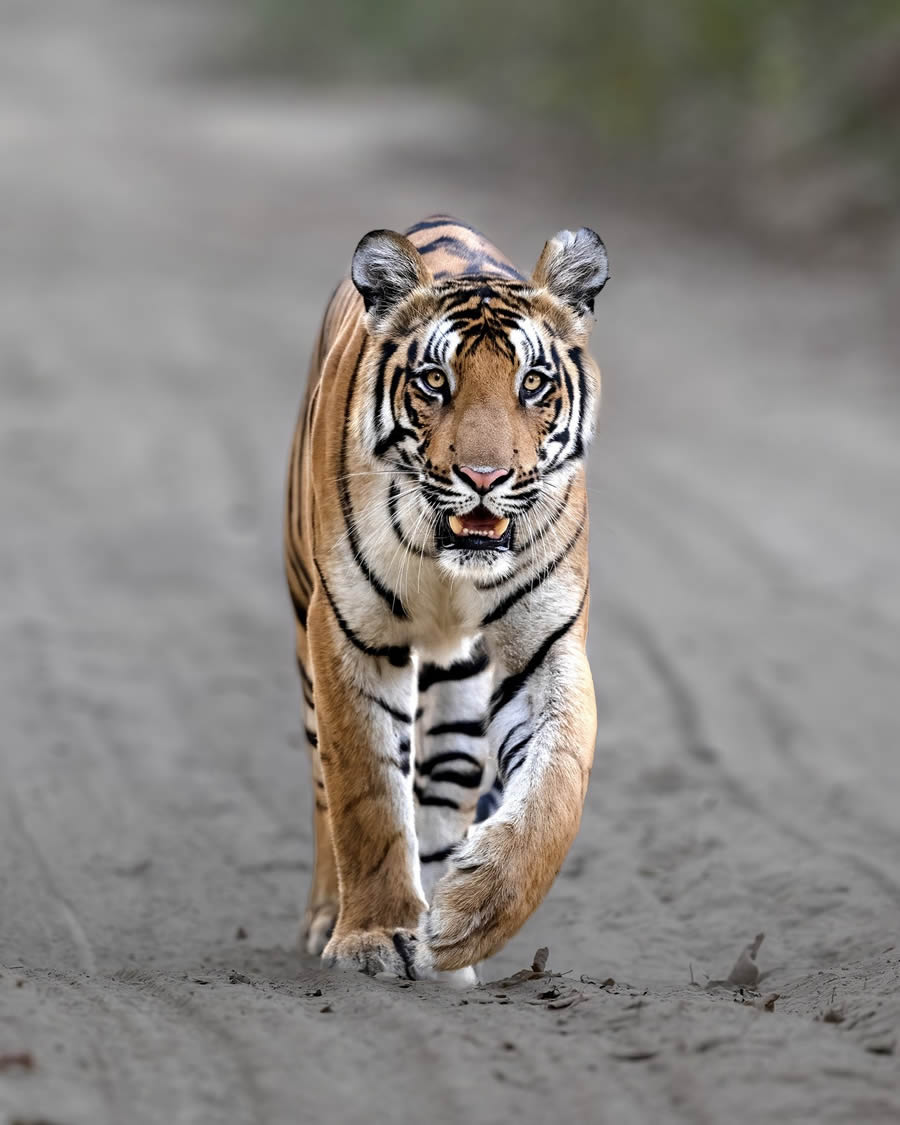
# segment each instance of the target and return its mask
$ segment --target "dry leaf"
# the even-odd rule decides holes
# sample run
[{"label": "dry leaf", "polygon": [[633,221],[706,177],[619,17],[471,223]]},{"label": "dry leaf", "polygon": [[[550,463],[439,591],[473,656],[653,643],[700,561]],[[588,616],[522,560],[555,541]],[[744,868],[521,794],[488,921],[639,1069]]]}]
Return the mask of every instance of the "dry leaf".
[{"label": "dry leaf", "polygon": [[549,956],[549,947],[540,947],[534,954],[533,962],[531,967],[533,972],[542,973],[546,968]]},{"label": "dry leaf", "polygon": [[609,1057],[621,1061],[644,1061],[652,1059],[656,1057],[658,1052],[654,1050],[645,1050],[638,1049],[628,1052],[611,1052]]},{"label": "dry leaf", "polygon": [[573,993],[568,996],[552,1001],[547,1005],[548,1009],[557,1010],[571,1007],[587,999],[583,993]]},{"label": "dry leaf", "polygon": [[865,1044],[865,1050],[871,1054],[882,1055],[893,1055],[896,1047],[896,1040],[892,1038],[890,1039],[884,1039],[871,1042]]},{"label": "dry leaf", "polygon": [[728,984],[738,987],[754,987],[759,979],[759,969],[755,962],[760,947],[764,939],[764,933],[759,933],[755,938],[741,953],[727,979]]},{"label": "dry leaf", "polygon": [[522,969],[508,977],[488,982],[482,986],[487,989],[502,988],[509,988],[531,980],[548,978],[551,974],[548,972],[538,972],[531,969]]},{"label": "dry leaf", "polygon": [[591,984],[601,989],[607,990],[614,987],[616,983],[615,978],[608,977],[601,981],[588,975],[582,974],[579,979],[583,983]]}]

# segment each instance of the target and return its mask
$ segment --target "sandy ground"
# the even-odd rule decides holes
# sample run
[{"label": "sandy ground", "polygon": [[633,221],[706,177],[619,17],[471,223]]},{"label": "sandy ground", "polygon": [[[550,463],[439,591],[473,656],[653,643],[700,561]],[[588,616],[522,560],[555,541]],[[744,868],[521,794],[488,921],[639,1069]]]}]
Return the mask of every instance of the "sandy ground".
[{"label": "sandy ground", "polygon": [[[76,1125],[231,1122],[896,1122],[900,1117],[900,566],[900,413],[876,278],[844,269],[800,269],[664,223],[604,191],[603,177],[519,153],[472,115],[416,97],[269,95],[185,82],[171,65],[193,30],[176,5],[136,6],[120,28],[121,3],[7,4],[0,39],[0,589],[0,1120]],[[594,224],[610,245],[614,279],[600,302],[594,348],[606,372],[606,407],[591,464],[593,580],[591,652],[601,714],[597,756],[583,829],[546,904],[484,976],[497,979],[527,964],[540,944],[563,977],[458,993],[326,973],[293,952],[310,859],[309,795],[279,549],[282,473],[308,348],[321,306],[361,232],[447,208],[478,224],[527,266],[559,226]],[[719,986],[745,942],[762,930],[760,998]],[[550,1006],[550,990],[584,999],[564,1009]]]}]

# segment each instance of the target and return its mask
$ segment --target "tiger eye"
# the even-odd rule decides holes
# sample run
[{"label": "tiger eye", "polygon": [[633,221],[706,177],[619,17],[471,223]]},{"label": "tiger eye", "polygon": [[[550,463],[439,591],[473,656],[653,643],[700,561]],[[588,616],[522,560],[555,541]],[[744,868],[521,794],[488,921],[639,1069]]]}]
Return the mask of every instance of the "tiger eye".
[{"label": "tiger eye", "polygon": [[543,378],[538,372],[530,372],[523,378],[523,386],[526,391],[533,392],[540,388],[543,382]]},{"label": "tiger eye", "polygon": [[446,384],[446,377],[444,373],[436,369],[432,369],[427,372],[425,376],[425,380],[428,386],[435,390],[442,389]]}]

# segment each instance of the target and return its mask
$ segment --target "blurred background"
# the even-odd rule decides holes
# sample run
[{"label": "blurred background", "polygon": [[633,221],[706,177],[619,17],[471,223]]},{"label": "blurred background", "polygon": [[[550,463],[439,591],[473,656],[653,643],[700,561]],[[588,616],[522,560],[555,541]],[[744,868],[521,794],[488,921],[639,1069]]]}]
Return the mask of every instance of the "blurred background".
[{"label": "blurred background", "polygon": [[900,189],[900,141],[896,127],[900,110],[900,11],[895,0],[868,0],[846,5],[802,0],[766,0],[752,5],[735,0],[676,0],[672,3],[566,0],[554,5],[473,2],[421,4],[406,0],[371,5],[362,0],[343,0],[326,6],[295,0],[254,0],[249,4],[242,45],[232,57],[235,65],[250,64],[259,75],[367,89],[404,84],[462,99],[489,114],[507,111],[563,132],[585,162],[623,160],[628,173],[664,174],[675,179],[666,189],[686,204],[695,192],[703,215],[714,205],[726,220],[752,222],[774,237],[786,232],[814,240],[835,226],[858,228],[890,217]]},{"label": "blurred background", "polygon": [[[35,1066],[0,1063],[0,1122],[295,1121],[298,1114],[363,1123],[384,1103],[397,1121],[586,1119],[624,1121],[898,1121],[898,796],[900,792],[900,382],[900,3],[712,0],[496,4],[277,0],[4,0],[0,8],[0,1058],[27,1050]],[[590,650],[601,722],[583,829],[547,901],[485,976],[526,966],[540,944],[592,1001],[547,1014],[526,991],[463,1006],[420,984],[409,994],[376,981],[326,977],[292,950],[311,862],[310,791],[302,746],[291,615],[280,564],[284,466],[318,318],[360,235],[375,227],[401,228],[445,210],[480,228],[527,271],[556,230],[589,224],[607,241],[613,278],[598,302],[592,348],[604,372],[604,407],[590,463],[592,582]],[[725,977],[743,945],[762,930],[766,986],[781,997],[766,1015],[701,985]]]}]

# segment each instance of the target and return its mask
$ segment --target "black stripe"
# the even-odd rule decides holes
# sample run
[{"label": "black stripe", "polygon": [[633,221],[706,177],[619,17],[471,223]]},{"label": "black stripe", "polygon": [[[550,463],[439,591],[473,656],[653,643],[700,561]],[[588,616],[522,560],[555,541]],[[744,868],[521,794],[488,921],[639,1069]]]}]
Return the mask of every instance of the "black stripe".
[{"label": "black stripe", "polygon": [[498,771],[502,775],[504,782],[508,780],[515,768],[524,761],[525,756],[524,753],[516,765],[512,765],[514,757],[521,751],[523,751],[531,739],[530,733],[510,747],[502,757],[498,753]]},{"label": "black stripe", "polygon": [[511,593],[498,604],[492,611],[483,618],[481,624],[482,628],[500,619],[522,598],[541,585],[569,554],[579,539],[584,529],[584,520],[587,514],[586,509],[582,514],[580,524],[574,535],[559,554],[547,565],[529,580],[525,581],[519,588]]},{"label": "black stripe", "polygon": [[421,255],[425,255],[441,248],[446,249],[468,264],[467,269],[463,272],[471,276],[472,272],[479,271],[486,265],[490,266],[517,281],[525,281],[524,277],[512,266],[493,257],[479,248],[467,246],[464,242],[457,238],[447,235],[443,235],[418,248]]},{"label": "black stripe", "polygon": [[350,627],[341,613],[329,589],[317,559],[315,565],[325,594],[337,622],[341,630],[347,638],[358,650],[371,657],[385,657],[393,666],[402,667],[409,663],[410,657],[410,650],[408,646],[371,646],[362,641]]},{"label": "black stripe", "polygon": [[426,734],[430,736],[436,736],[448,734],[457,734],[469,737],[483,737],[485,733],[485,723],[483,719],[476,720],[461,720],[437,724],[428,729]]},{"label": "black stripe", "polygon": [[479,788],[483,775],[483,771],[480,767],[475,773],[463,774],[453,770],[439,771],[432,774],[430,780],[430,784],[445,783],[452,783],[464,788]]},{"label": "black stripe", "polygon": [[379,697],[374,694],[363,692],[363,696],[368,700],[376,704],[395,719],[400,722],[407,724],[412,724],[412,717],[406,712],[399,709],[395,708]]},{"label": "black stripe", "polygon": [[490,717],[494,718],[501,709],[515,697],[543,662],[553,645],[571,629],[581,614],[587,595],[586,585],[577,611],[559,627],[547,636],[531,658],[521,670],[505,678],[493,693],[491,699]]},{"label": "black stripe", "polygon": [[420,427],[420,421],[419,414],[413,403],[408,383],[403,392],[403,406],[410,421],[414,427]]},{"label": "black stripe", "polygon": [[308,728],[304,728],[306,737],[309,743],[314,747],[318,747],[318,740],[317,733],[313,731]]},{"label": "black stripe", "polygon": [[462,680],[476,675],[487,669],[489,662],[488,654],[482,647],[471,658],[454,662],[447,667],[443,667],[429,663],[423,664],[419,672],[418,691],[423,692],[429,689],[434,683]]},{"label": "black stripe", "polygon": [[361,345],[349,383],[345,408],[339,455],[339,465],[338,488],[340,503],[353,559],[368,583],[385,602],[397,618],[408,619],[408,614],[397,594],[386,587],[372,571],[365,560],[357,536],[348,480],[346,474],[346,448],[352,401],[360,368],[369,338],[367,336]]},{"label": "black stripe", "polygon": [[307,606],[302,603],[295,593],[289,581],[288,583],[288,590],[296,618],[301,627],[305,629],[307,622]]},{"label": "black stripe", "polygon": [[535,482],[533,479],[527,478],[514,483],[511,487],[510,492],[516,492],[522,489],[530,486],[534,486]]},{"label": "black stripe", "polygon": [[392,341],[385,341],[382,346],[381,354],[376,374],[374,393],[374,431],[377,435],[380,430],[380,421],[385,378],[387,365],[390,359],[396,351],[398,345]]},{"label": "black stripe", "polygon": [[[396,427],[397,420],[394,411],[395,403],[399,386],[404,374],[404,367],[399,363],[395,368],[394,373],[391,379],[390,390],[390,399],[391,415]],[[408,358],[408,366],[413,361]],[[411,354],[413,350],[411,345],[409,351]]]},{"label": "black stripe", "polygon": [[479,823],[493,814],[502,802],[503,788],[501,780],[497,776],[491,788],[480,796],[476,809],[475,823]]},{"label": "black stripe", "polygon": [[407,437],[415,438],[417,436],[415,432],[397,423],[392,431],[377,442],[374,448],[374,455],[377,457],[383,457],[386,452],[393,446],[399,443]]},{"label": "black stripe", "polygon": [[426,760],[417,764],[417,772],[424,776],[429,776],[436,766],[452,761],[465,761],[480,769],[482,765],[480,760],[467,752],[459,751],[447,751],[432,756]]},{"label": "black stripe", "polygon": [[459,218],[452,218],[448,215],[430,215],[426,218],[423,218],[421,223],[415,223],[404,232],[407,236],[413,234],[417,231],[432,231],[435,226],[456,226],[461,227],[463,231],[467,231],[471,234],[477,234],[480,240],[485,236],[467,223],[460,223]]},{"label": "black stripe", "polygon": [[416,799],[421,806],[440,807],[459,809],[459,804],[455,801],[448,798],[426,795],[423,789],[418,785],[414,785],[414,791]]},{"label": "black stripe", "polygon": [[313,682],[306,670],[299,656],[297,658],[297,666],[303,682],[309,690],[311,694],[314,692],[314,687]]},{"label": "black stripe", "polygon": [[396,763],[404,774],[410,773],[410,741],[408,737],[403,737],[398,744]]},{"label": "black stripe", "polygon": [[565,425],[561,433],[555,435],[549,440],[561,443],[557,456],[561,455],[570,437],[570,430],[574,416],[575,406],[575,395],[574,386],[570,375],[567,368],[563,366],[562,374],[569,401],[568,412]]},{"label": "black stripe", "polygon": [[453,844],[431,853],[424,854],[420,854],[419,859],[420,863],[425,864],[439,862],[443,861],[451,857],[459,845]]},{"label": "black stripe", "polygon": [[569,356],[575,364],[578,370],[579,406],[578,421],[576,427],[576,443],[570,455],[571,458],[577,458],[583,455],[584,445],[583,428],[587,395],[586,375],[583,362],[582,350],[577,347],[569,348]]},{"label": "black stripe", "polygon": [[504,779],[507,783],[512,776],[524,763],[527,755],[523,753],[508,765],[504,772]]},{"label": "black stripe", "polygon": [[432,484],[429,480],[425,480],[421,484],[422,493],[426,500],[434,507],[439,508],[443,507],[442,501],[446,500],[450,502],[459,501],[459,494],[454,490],[445,488],[441,486]]},{"label": "black stripe", "polygon": [[504,737],[498,750],[497,755],[498,759],[504,754],[513,736],[522,728],[527,725],[527,721],[523,720],[513,726]]},{"label": "black stripe", "polygon": [[[587,392],[587,382],[580,348],[569,348],[569,357],[576,366],[578,373],[579,394],[578,417],[575,426],[575,437],[572,447],[565,456],[551,464],[546,471],[547,475],[556,472],[572,461],[581,457],[584,452],[584,438],[583,431]],[[570,409],[569,427],[572,420]]]}]

